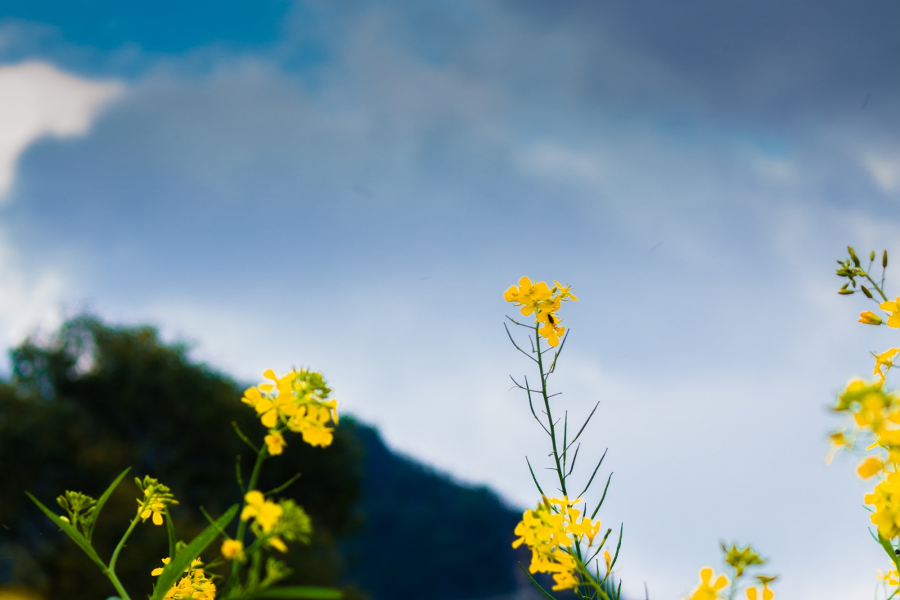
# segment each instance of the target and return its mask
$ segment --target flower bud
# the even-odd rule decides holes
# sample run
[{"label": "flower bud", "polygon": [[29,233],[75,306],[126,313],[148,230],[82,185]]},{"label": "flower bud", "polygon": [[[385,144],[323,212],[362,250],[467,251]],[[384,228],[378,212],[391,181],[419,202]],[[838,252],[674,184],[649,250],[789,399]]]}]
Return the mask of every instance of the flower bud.
[{"label": "flower bud", "polygon": [[854,249],[850,246],[848,246],[848,252],[850,256],[851,259],[856,267],[860,267],[861,264],[859,259],[856,254]]},{"label": "flower bud", "polygon": [[866,297],[872,299],[873,297],[870,291],[863,285],[862,287],[861,285],[861,289]]},{"label": "flower bud", "polygon": [[888,254],[886,250],[884,250],[883,253],[883,257],[882,262],[883,268],[886,268],[888,263]]},{"label": "flower bud", "polygon": [[838,293],[842,295],[851,295],[855,293],[855,291],[853,290],[848,289],[846,287],[839,289]]},{"label": "flower bud", "polygon": [[860,314],[859,322],[866,324],[873,325],[879,325],[883,323],[883,320],[879,316],[869,310]]}]

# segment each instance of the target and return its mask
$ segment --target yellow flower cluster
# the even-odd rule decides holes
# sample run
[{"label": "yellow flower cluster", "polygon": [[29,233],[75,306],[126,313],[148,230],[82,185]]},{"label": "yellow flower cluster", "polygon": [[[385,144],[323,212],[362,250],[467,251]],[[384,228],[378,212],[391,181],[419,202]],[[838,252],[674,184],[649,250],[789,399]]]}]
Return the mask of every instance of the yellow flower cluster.
[{"label": "yellow flower cluster", "polygon": [[268,450],[271,455],[281,454],[286,444],[282,432],[285,428],[301,434],[304,442],[313,446],[327,447],[333,442],[333,427],[329,427],[329,422],[338,423],[337,400],[328,398],[331,391],[326,385],[321,374],[303,369],[291,371],[280,378],[271,370],[267,370],[263,376],[268,381],[246,390],[242,401],[255,409],[263,425],[269,429],[269,434],[264,438]]},{"label": "yellow flower cluster", "polygon": [[851,432],[839,431],[830,434],[834,447],[852,448],[857,437],[861,435],[871,439],[870,449],[878,449],[876,454],[867,457],[857,466],[857,473],[863,480],[879,475],[881,480],[870,493],[864,497],[865,503],[875,507],[870,518],[882,537],[889,540],[900,535],[900,396],[885,389],[883,381],[865,382],[857,379],[851,381],[840,395],[833,411],[853,416]]},{"label": "yellow flower cluster", "polygon": [[581,511],[573,507],[582,499],[571,501],[565,496],[561,498],[546,498],[534,509],[526,510],[514,533],[519,537],[512,543],[513,549],[525,544],[532,552],[532,559],[529,569],[531,573],[552,573],[555,584],[553,590],[575,588],[579,582],[577,573],[578,564],[574,554],[575,543],[583,537],[588,538],[588,546],[592,545],[601,525],[600,521],[581,516]]},{"label": "yellow flower cluster", "polygon": [[[879,304],[879,308],[890,314],[886,321],[876,314],[870,311],[865,311],[860,314],[859,322],[871,325],[879,325],[884,324],[894,328],[900,328],[900,296],[894,301],[886,301]],[[881,381],[885,381],[886,371],[893,367],[894,361],[900,352],[900,348],[891,348],[882,353],[872,353],[876,361],[873,374],[878,376]]]},{"label": "yellow flower cluster", "polygon": [[[246,521],[252,518],[263,534],[272,534],[284,512],[283,508],[279,504],[265,499],[264,495],[259,490],[252,490],[245,495],[246,504],[241,514],[241,520]],[[270,535],[266,541],[267,545],[277,549],[282,552],[287,552],[287,547],[278,535]]]},{"label": "yellow flower cluster", "polygon": [[512,285],[504,294],[505,300],[521,307],[520,311],[523,316],[534,315],[540,336],[546,339],[551,347],[557,346],[561,337],[565,334],[566,327],[560,325],[562,319],[555,314],[560,308],[561,302],[569,300],[578,301],[578,298],[571,293],[571,287],[555,281],[553,288],[544,282],[534,283],[529,277],[521,277],[518,286]]},{"label": "yellow flower cluster", "polygon": [[[201,560],[198,558],[192,562],[189,568],[184,571],[189,574],[184,576],[165,593],[164,600],[215,600],[216,586],[204,573]],[[160,567],[150,572],[154,576],[159,576],[164,569]],[[161,560],[165,566],[171,561],[168,557]]]},{"label": "yellow flower cluster", "polygon": [[164,521],[163,519],[167,506],[178,504],[168,487],[159,483],[156,479],[146,476],[143,481],[137,478],[134,480],[143,493],[143,498],[137,500],[139,505],[138,512],[142,520],[142,522],[152,517],[153,524],[158,525],[162,525]]},{"label": "yellow flower cluster", "polygon": [[900,586],[900,576],[897,569],[889,570],[883,573],[879,568],[877,579],[888,585],[898,587],[896,586]]}]

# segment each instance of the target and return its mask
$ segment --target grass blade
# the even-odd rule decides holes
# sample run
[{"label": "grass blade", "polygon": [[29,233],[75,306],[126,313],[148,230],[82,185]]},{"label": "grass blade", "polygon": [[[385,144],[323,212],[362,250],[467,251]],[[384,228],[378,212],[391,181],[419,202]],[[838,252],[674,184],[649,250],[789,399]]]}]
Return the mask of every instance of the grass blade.
[{"label": "grass blade", "polygon": [[89,543],[90,541],[101,510],[114,490],[129,471],[131,467],[128,467],[115,479],[99,498],[95,506],[93,513],[93,520],[87,533],[87,539]]},{"label": "grass blade", "polygon": [[176,548],[177,540],[171,516],[167,508],[165,514],[165,518],[167,529],[168,536],[169,552],[168,556],[173,557],[176,552]]},{"label": "grass blade", "polygon": [[168,591],[189,566],[219,535],[221,530],[233,520],[238,510],[238,505],[233,505],[213,524],[209,526],[189,543],[182,551],[172,558],[169,564],[165,566],[158,579],[150,600],[161,600]]}]

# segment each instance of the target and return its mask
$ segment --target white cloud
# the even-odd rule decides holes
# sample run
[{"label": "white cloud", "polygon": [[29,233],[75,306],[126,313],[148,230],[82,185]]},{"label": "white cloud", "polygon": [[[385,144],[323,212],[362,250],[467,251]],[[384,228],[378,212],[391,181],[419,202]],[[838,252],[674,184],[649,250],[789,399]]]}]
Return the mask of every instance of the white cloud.
[{"label": "white cloud", "polygon": [[103,106],[122,92],[123,85],[114,81],[96,82],[68,74],[47,63],[39,62],[27,62],[14,65],[0,66],[0,202],[6,197],[13,185],[17,163],[24,150],[35,141],[47,136],[53,136],[62,138],[83,135],[88,131],[99,111]]},{"label": "white cloud", "polygon": [[863,159],[863,164],[878,186],[884,193],[892,193],[897,192],[900,187],[900,155],[894,155],[888,156],[872,154],[868,154]]},{"label": "white cloud", "polygon": [[[0,202],[6,199],[14,183],[18,160],[29,145],[46,136],[62,138],[83,135],[88,132],[101,107],[120,94],[124,87],[118,82],[96,82],[65,73],[52,65],[40,62],[25,62],[20,64],[0,66]],[[68,287],[60,269],[26,264],[11,242],[5,230],[0,227],[0,345],[11,346],[38,327],[55,327],[61,320],[61,302]]]},{"label": "white cloud", "polygon": [[61,315],[59,306],[64,288],[64,279],[57,271],[50,269],[36,272],[23,268],[14,250],[0,231],[0,344],[7,346],[15,344],[38,326],[53,327],[59,323]]}]

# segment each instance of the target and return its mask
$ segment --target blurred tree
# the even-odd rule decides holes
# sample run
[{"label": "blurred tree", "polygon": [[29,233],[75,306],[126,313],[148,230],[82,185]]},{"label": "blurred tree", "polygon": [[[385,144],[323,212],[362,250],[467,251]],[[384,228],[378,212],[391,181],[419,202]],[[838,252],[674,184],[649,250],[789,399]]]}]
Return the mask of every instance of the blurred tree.
[{"label": "blurred tree", "polygon": [[[234,476],[236,455],[251,455],[232,431],[233,420],[248,434],[261,438],[262,428],[252,410],[239,401],[243,390],[234,381],[188,358],[185,346],[163,344],[154,327],[111,328],[90,317],[78,317],[64,324],[56,334],[47,340],[30,339],[11,352],[12,368],[11,380],[0,387],[0,547],[26,549],[44,576],[23,577],[43,584],[50,599],[106,598],[113,591],[88,559],[32,505],[23,492],[27,489],[48,506],[55,506],[55,497],[68,488],[98,496],[121,470],[132,465],[132,475],[153,475],[171,487],[181,504],[172,511],[180,537],[188,540],[207,524],[198,507],[202,506],[215,515],[241,498]],[[359,496],[360,450],[349,423],[338,429],[333,446],[326,449],[313,448],[292,437],[282,457],[266,462],[260,489],[273,489],[300,471],[302,477],[283,493],[305,507],[313,519],[316,534],[311,548],[288,555],[296,583],[334,585],[341,575],[341,558],[336,541],[360,523],[353,510]],[[138,595],[152,588],[150,572],[167,553],[166,530],[148,524],[140,527],[120,561],[120,580]],[[129,475],[103,510],[94,538],[100,554],[108,556],[135,510],[136,491]]]},{"label": "blurred tree", "polygon": [[531,592],[516,561],[522,560],[527,566],[530,554],[512,550],[513,531],[522,513],[510,508],[486,487],[462,485],[414,461],[394,454],[385,445],[375,429],[357,424],[357,435],[365,449],[365,460],[362,509],[366,517],[365,528],[343,545],[348,557],[347,578],[378,600],[459,600],[511,594],[521,588]]},{"label": "blurred tree", "polygon": [[[184,345],[164,344],[153,327],[112,327],[86,315],[69,320],[51,337],[29,339],[11,352],[12,374],[0,387],[0,583],[26,583],[54,600],[106,599],[113,591],[89,560],[30,503],[23,491],[29,491],[50,507],[66,488],[98,496],[121,470],[131,465],[133,476],[152,475],[171,487],[181,504],[172,510],[180,536],[188,540],[207,524],[198,508],[202,506],[215,515],[240,498],[234,476],[236,455],[253,458],[231,429],[236,421],[244,432],[259,438],[264,432],[252,410],[239,401],[244,387],[204,365],[191,361]],[[375,600],[461,600],[517,594],[516,598],[532,597],[516,562],[529,558],[509,547],[520,512],[509,508],[487,488],[464,486],[388,449],[375,430],[343,416],[332,447],[312,448],[291,435],[283,456],[266,462],[260,489],[272,489],[300,471],[302,477],[282,494],[305,506],[316,527],[313,546],[288,554],[294,573],[292,582],[321,585],[347,582],[351,600],[363,590]],[[168,552],[164,527],[140,526],[119,562],[120,579],[138,595],[151,589],[151,571]],[[101,555],[108,556],[136,509],[136,490],[129,475],[105,507],[93,539]]]}]

